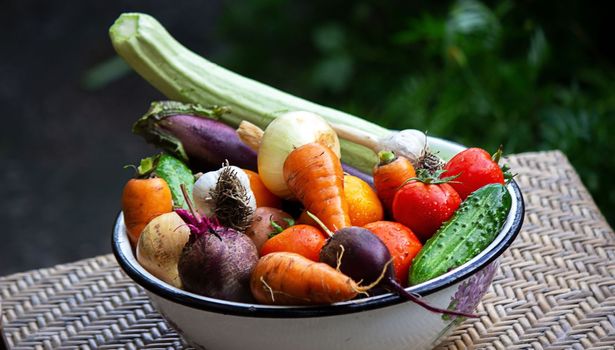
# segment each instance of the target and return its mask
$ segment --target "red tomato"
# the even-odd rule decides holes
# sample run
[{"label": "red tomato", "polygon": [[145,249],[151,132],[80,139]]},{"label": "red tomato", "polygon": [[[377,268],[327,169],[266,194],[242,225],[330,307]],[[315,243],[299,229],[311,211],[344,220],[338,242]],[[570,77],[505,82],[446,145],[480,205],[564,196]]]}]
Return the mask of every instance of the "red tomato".
[{"label": "red tomato", "polygon": [[387,221],[376,221],[362,226],[369,230],[381,239],[388,249],[393,258],[393,267],[395,274],[395,278],[400,285],[405,286],[408,284],[408,275],[412,260],[422,248],[422,244],[413,232],[407,227],[397,222]]},{"label": "red tomato", "polygon": [[444,222],[450,219],[461,203],[461,199],[455,190],[448,183],[436,184],[430,184],[417,181],[411,181],[398,190],[394,197],[392,209],[394,219],[409,228],[424,242],[431,237]]},{"label": "red tomato", "polygon": [[504,175],[499,165],[492,159],[490,154],[484,150],[479,148],[469,148],[459,153],[447,162],[444,168],[445,172],[440,176],[443,178],[458,175],[450,184],[458,193],[462,200],[466,198],[471,193],[487,184],[496,183],[504,184]]}]

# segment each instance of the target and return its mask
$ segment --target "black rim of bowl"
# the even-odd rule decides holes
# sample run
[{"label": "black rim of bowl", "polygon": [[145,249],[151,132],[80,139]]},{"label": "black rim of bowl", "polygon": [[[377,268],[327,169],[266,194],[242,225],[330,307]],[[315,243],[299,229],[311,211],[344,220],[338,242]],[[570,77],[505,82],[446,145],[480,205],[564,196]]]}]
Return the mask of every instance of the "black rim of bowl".
[{"label": "black rim of bowl", "polygon": [[[120,213],[113,228],[112,243],[113,252],[122,269],[137,283],[149,291],[167,300],[193,308],[217,313],[240,316],[280,318],[298,318],[332,316],[369,310],[389,306],[408,301],[403,298],[391,293],[355,301],[322,306],[290,307],[271,306],[258,304],[237,303],[200,296],[177,289],[148,274],[144,273],[131,264],[130,260],[121,246],[119,236],[121,234],[120,221],[123,226],[123,220],[120,220]],[[517,204],[512,224],[496,246],[470,265],[449,275],[443,279],[439,279],[407,289],[412,292],[424,296],[431,294],[463,280],[484,268],[502,254],[512,243],[522,227],[524,216],[524,204],[521,192],[516,182],[511,180],[512,195],[516,198]],[[133,254],[132,250],[128,253]]]}]

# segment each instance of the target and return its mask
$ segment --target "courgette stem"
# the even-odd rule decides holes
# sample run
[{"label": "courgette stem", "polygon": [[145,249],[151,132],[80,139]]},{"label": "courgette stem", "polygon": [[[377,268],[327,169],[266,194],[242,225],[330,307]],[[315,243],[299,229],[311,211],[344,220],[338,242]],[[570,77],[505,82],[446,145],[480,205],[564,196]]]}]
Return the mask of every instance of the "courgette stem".
[{"label": "courgette stem", "polygon": [[[355,116],[302,99],[225,69],[209,61],[186,48],[173,38],[158,21],[149,15],[138,13],[125,13],[120,16],[111,27],[109,31],[112,43],[117,53],[141,76],[170,99],[207,106],[212,105],[230,106],[231,113],[225,114],[219,118],[226,124],[237,127],[242,120],[247,120],[263,129],[276,117],[288,111],[303,110],[318,114],[329,122],[365,133],[377,139],[388,134],[390,130]],[[369,172],[377,162],[377,156],[362,146],[348,142],[342,142],[342,159],[347,163],[363,171]]]}]

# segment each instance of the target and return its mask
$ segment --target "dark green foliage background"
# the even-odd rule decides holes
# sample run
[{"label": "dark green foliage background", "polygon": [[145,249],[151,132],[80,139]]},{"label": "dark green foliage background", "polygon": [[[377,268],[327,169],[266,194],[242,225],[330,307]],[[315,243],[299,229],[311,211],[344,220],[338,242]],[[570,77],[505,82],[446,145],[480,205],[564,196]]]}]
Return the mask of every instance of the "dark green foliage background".
[{"label": "dark green foliage background", "polygon": [[247,2],[227,2],[218,28],[225,45],[213,59],[230,69],[292,93],[358,115],[393,129],[413,128],[426,130],[431,134],[493,151],[502,143],[506,153],[555,149],[565,152],[611,224],[615,224],[615,187],[609,178],[615,171],[615,142],[609,140],[611,130],[615,130],[615,87],[612,39],[604,27],[609,11],[580,2],[497,1],[405,2],[364,1],[349,3],[327,1],[293,2],[274,0],[260,0]]}]

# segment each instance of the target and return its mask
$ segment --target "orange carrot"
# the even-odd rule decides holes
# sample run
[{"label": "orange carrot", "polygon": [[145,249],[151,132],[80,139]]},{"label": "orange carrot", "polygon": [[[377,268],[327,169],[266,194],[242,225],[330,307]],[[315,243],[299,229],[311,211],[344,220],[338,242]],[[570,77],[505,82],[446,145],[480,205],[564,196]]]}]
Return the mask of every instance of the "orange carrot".
[{"label": "orange carrot", "polygon": [[350,278],[329,265],[312,261],[296,253],[284,252],[276,252],[261,257],[251,275],[251,290],[254,297],[259,303],[282,305],[305,305],[328,304],[352,299],[360,293],[365,292],[369,287],[360,287]]},{"label": "orange carrot", "polygon": [[378,196],[386,209],[390,212],[394,196],[399,187],[405,183],[407,179],[416,177],[416,172],[411,162],[406,158],[401,156],[397,156],[391,151],[382,151],[378,154],[380,161],[373,171],[374,184]]},{"label": "orange carrot", "polygon": [[243,169],[246,174],[248,175],[251,189],[255,197],[257,207],[264,207],[281,208],[281,199],[268,190],[262,181],[258,173],[247,169]]},{"label": "orange carrot", "polygon": [[289,188],[296,198],[303,204],[306,209],[323,221],[328,229],[335,231],[344,227],[351,226],[348,207],[344,192],[344,176],[340,160],[329,148],[318,143],[309,143],[293,150],[286,158],[283,168],[283,174]]},{"label": "orange carrot", "polygon": [[172,195],[169,187],[165,180],[161,178],[146,178],[144,179],[132,179],[127,182],[123,190],[122,197],[122,208],[125,222],[131,243],[135,246],[138,241],[140,235],[145,226],[153,219],[158,216],[173,211]]},{"label": "orange carrot", "polygon": [[302,224],[290,226],[266,241],[261,248],[260,255],[263,256],[275,252],[291,252],[299,254],[313,261],[318,262],[321,248],[325,244],[328,237],[320,230],[313,226]]}]

